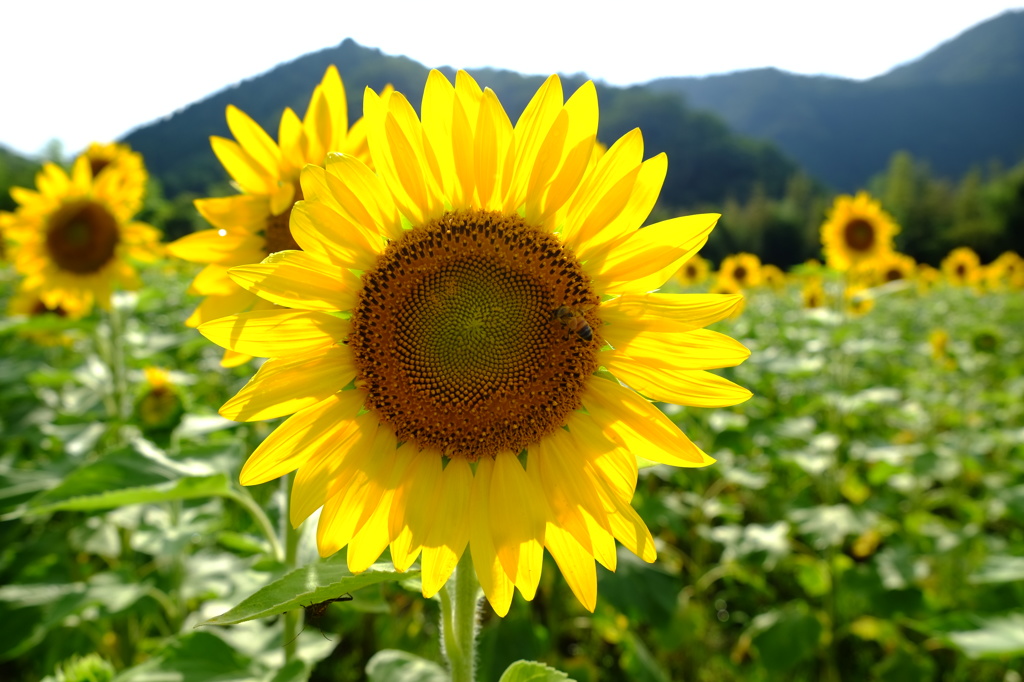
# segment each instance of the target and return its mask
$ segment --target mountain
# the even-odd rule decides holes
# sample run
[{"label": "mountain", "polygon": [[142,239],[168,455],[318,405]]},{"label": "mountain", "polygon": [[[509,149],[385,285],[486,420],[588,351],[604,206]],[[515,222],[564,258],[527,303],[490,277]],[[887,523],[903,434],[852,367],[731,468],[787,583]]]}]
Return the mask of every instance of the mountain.
[{"label": "mountain", "polygon": [[[330,63],[338,66],[346,87],[351,121],[361,114],[362,94],[366,85],[378,91],[389,82],[418,106],[429,69],[408,58],[383,55],[379,50],[363,47],[348,39],[338,46],[312,53],[231,87],[131,132],[123,139],[144,155],[149,171],[160,179],[168,196],[187,191],[203,194],[228,178],[209,147],[209,135],[229,136],[224,110],[229,103],[241,108],[275,137],[282,111],[288,105],[302,116],[313,89]],[[640,127],[644,135],[646,157],[665,151],[669,158],[669,170],[662,196],[663,203],[676,206],[719,204],[727,197],[746,197],[757,187],[774,197],[783,193],[787,179],[799,169],[771,143],[741,138],[733,133],[715,116],[688,108],[678,96],[641,87],[619,88],[598,84],[601,113],[599,139],[609,144],[634,127]],[[544,78],[495,69],[470,70],[480,84],[494,89],[514,122]],[[569,94],[585,81],[585,76],[565,76],[562,87]],[[453,81],[454,70],[447,67],[440,69]]]},{"label": "mountain", "polygon": [[840,190],[851,191],[864,186],[870,177],[884,169],[893,153],[902,149],[927,162],[935,173],[957,179],[974,166],[996,159],[1008,167],[1024,158],[1024,19],[1024,11],[1008,11],[968,30],[918,59],[871,80],[857,81],[831,77],[798,75],[774,69],[758,69],[700,78],[664,78],[646,84],[655,91],[682,95],[692,107],[718,114],[738,133],[773,142],[814,176]]}]

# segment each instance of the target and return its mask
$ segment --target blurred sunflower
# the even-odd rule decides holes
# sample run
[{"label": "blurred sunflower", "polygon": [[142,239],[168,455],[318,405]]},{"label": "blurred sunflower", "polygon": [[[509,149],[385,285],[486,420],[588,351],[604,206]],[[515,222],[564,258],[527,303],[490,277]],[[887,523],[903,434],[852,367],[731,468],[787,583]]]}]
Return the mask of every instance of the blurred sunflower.
[{"label": "blurred sunflower", "polygon": [[133,215],[142,209],[148,177],[141,154],[133,151],[129,145],[117,143],[93,143],[81,154],[88,160],[94,178],[99,178],[101,174],[116,175],[117,194],[125,204],[124,210]]},{"label": "blurred sunflower", "polygon": [[956,247],[943,260],[940,265],[942,271],[949,283],[958,286],[976,285],[980,282],[982,274],[979,255],[968,247]]},{"label": "blurred sunflower", "polygon": [[1001,291],[1007,289],[1017,289],[1024,288],[1024,260],[1016,252],[1008,251],[1003,253],[984,269],[985,280],[988,288],[994,291]]},{"label": "blurred sunflower", "polygon": [[676,279],[682,286],[689,286],[702,284],[708,277],[710,270],[710,263],[699,255],[695,255],[682,266],[676,274]]},{"label": "blurred sunflower", "polygon": [[941,271],[925,263],[919,263],[916,268],[915,273],[915,278],[917,285],[918,292],[922,294],[928,293],[935,285],[941,281],[942,277]]},{"label": "blurred sunflower", "polygon": [[739,301],[728,316],[728,318],[733,319],[738,318],[742,313],[745,308],[746,300],[742,295],[743,290],[741,286],[734,280],[728,277],[724,277],[719,273],[715,278],[708,292],[714,295],[741,296]]},{"label": "blurred sunflower", "polygon": [[760,269],[761,284],[778,292],[786,286],[786,275],[781,269],[774,265],[770,264],[763,264]]},{"label": "blurred sunflower", "polygon": [[828,266],[839,271],[844,271],[892,251],[892,238],[900,229],[890,215],[883,210],[880,204],[867,193],[862,191],[855,196],[841,195],[837,197],[826,220],[821,227],[821,237],[824,253]]},{"label": "blurred sunflower", "polygon": [[874,305],[874,299],[868,292],[868,288],[864,286],[856,285],[852,286],[847,286],[844,291],[844,296],[845,308],[848,314],[852,316],[862,316],[871,310]]},{"label": "blurred sunflower", "polygon": [[10,238],[13,242],[11,257],[16,269],[25,275],[24,288],[37,292],[44,306],[52,310],[60,308],[71,318],[77,318],[89,312],[95,304],[108,309],[113,287],[138,288],[140,284],[129,258],[145,261],[153,261],[160,251],[158,230],[148,225],[133,221],[132,201],[127,198],[120,174],[102,172],[94,178],[88,157],[80,155],[73,165],[70,175],[53,163],[46,163],[36,177],[37,190],[16,187],[11,189],[11,194],[20,207],[6,220]]},{"label": "blurred sunflower", "polygon": [[[168,245],[170,254],[187,261],[207,264],[191,284],[189,292],[206,297],[185,323],[192,327],[229,314],[256,309],[267,309],[273,306],[232,282],[226,273],[231,266],[260,262],[271,253],[299,248],[289,229],[293,205],[304,197],[299,180],[300,171],[306,164],[323,165],[328,152],[344,152],[369,163],[365,132],[360,120],[349,129],[347,102],[343,84],[337,69],[332,64],[314,90],[305,116],[301,121],[290,107],[282,113],[277,143],[246,114],[232,105],[227,106],[227,122],[235,141],[215,136],[211,137],[212,150],[243,193],[235,196],[195,200],[196,209],[215,228],[190,234]],[[253,356],[226,350],[221,364],[227,367],[241,365]]]},{"label": "blurred sunflower", "polygon": [[494,93],[459,71],[455,86],[434,70],[425,87],[420,118],[401,93],[365,94],[366,131],[377,175],[352,155],[330,154],[325,169],[309,165],[300,175],[304,198],[292,212],[292,234],[303,251],[284,251],[259,264],[232,268],[234,281],[283,308],[243,313],[203,324],[201,333],[236,352],[271,358],[220,413],[238,421],[293,415],[258,447],[241,471],[245,486],[269,481],[297,469],[289,513],[296,526],[322,505],[316,539],[322,556],[348,546],[347,565],[356,573],[369,567],[389,545],[394,566],[404,571],[420,556],[424,596],[441,589],[468,546],[482,589],[497,613],[506,614],[515,586],[529,600],[536,592],[546,546],[584,607],[595,609],[597,585],[594,559],[613,570],[616,565],[614,538],[647,562],[655,559],[654,539],[630,503],[637,482],[636,456],[675,466],[698,467],[712,463],[650,400],[709,407],[737,404],[751,393],[706,369],[740,364],[750,353],[740,343],[702,327],[731,313],[741,297],[648,293],[665,283],[705,243],[718,215],[679,217],[638,230],[654,206],[668,167],[664,153],[644,161],[641,132],[627,132],[591,167],[598,117],[596,89],[589,81],[565,102],[557,75],[544,82],[514,127]]},{"label": "blurred sunflower", "polygon": [[887,252],[864,264],[872,272],[872,282],[882,284],[895,281],[912,279],[916,270],[916,262],[911,256],[895,252]]},{"label": "blurred sunflower", "polygon": [[169,371],[161,368],[151,366],[144,369],[144,382],[140,388],[134,407],[136,419],[143,432],[147,434],[172,431],[180,422],[184,414],[184,404],[178,389],[171,380]]},{"label": "blurred sunflower", "polygon": [[719,272],[719,277],[732,280],[743,289],[759,285],[761,281],[761,262],[758,256],[748,253],[741,253],[728,256],[722,262]]},{"label": "blurred sunflower", "polygon": [[824,306],[826,302],[826,294],[821,280],[817,278],[812,278],[805,283],[801,291],[801,299],[803,307],[810,309],[814,309]]}]

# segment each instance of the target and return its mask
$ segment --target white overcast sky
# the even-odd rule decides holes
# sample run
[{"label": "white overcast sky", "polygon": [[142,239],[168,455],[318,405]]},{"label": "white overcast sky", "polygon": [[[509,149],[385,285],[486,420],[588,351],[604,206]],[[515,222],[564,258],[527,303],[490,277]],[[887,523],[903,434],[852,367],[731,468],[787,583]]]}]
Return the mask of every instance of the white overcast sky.
[{"label": "white overcast sky", "polygon": [[614,2],[561,2],[557,0],[416,0],[412,2],[295,0],[279,3],[189,0],[153,3],[136,0],[8,2],[2,11],[3,37],[0,41],[0,144],[27,154],[39,153],[50,139],[60,139],[67,153],[74,153],[93,140],[108,141],[234,83],[316,50],[336,45],[347,37],[388,54],[407,56],[428,66],[497,67],[533,74],[582,72],[611,84],[639,83],[662,76],[702,75],[769,66],[800,73],[867,79],[918,57],[975,24],[1024,4],[1021,0],[975,0],[945,3],[917,0],[865,0],[851,4],[821,0],[701,0],[618,0]]}]

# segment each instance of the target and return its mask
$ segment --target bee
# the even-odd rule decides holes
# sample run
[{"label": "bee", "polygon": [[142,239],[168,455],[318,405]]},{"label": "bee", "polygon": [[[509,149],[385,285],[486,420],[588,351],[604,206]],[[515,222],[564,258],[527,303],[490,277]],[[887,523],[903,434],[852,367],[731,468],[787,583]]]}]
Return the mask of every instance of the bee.
[{"label": "bee", "polygon": [[586,341],[593,341],[593,330],[582,313],[567,306],[563,305],[555,309],[552,315],[553,319],[557,319],[563,325]]}]

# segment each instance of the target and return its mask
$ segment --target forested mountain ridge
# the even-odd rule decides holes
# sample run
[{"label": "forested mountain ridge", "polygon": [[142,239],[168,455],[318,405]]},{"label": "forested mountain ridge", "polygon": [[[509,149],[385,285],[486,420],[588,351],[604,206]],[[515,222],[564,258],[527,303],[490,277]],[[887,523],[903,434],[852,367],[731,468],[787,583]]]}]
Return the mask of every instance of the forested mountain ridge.
[{"label": "forested mountain ridge", "polygon": [[[363,47],[348,39],[336,47],[308,54],[222,91],[131,132],[123,139],[144,155],[149,170],[161,180],[169,197],[184,191],[204,193],[211,184],[224,181],[227,176],[210,149],[209,135],[230,136],[225,119],[225,107],[232,103],[250,115],[275,137],[282,110],[288,105],[302,116],[312,92],[328,65],[337,64],[347,90],[350,122],[361,116],[363,89],[368,86],[378,91],[390,82],[418,108],[429,69],[408,58],[383,55],[379,50]],[[599,139],[609,144],[634,127],[642,128],[646,157],[665,151],[669,158],[669,170],[662,196],[663,203],[676,206],[720,203],[728,197],[747,197],[757,186],[772,196],[779,196],[797,167],[770,143],[740,138],[715,116],[690,109],[677,96],[640,87],[618,88],[598,84],[601,113]],[[471,69],[471,73],[481,85],[494,89],[514,122],[545,77],[491,69]],[[585,81],[584,75],[563,77],[563,87],[568,95]],[[453,69],[441,68],[451,80],[455,78]]]},{"label": "forested mountain ridge", "polygon": [[866,82],[819,76],[804,76],[773,69],[758,69],[700,78],[664,78],[646,84],[654,90],[682,95],[692,107],[716,113],[738,133],[773,142],[814,176],[840,190],[851,191],[865,185],[870,177],[884,168],[895,151],[905,150],[928,163],[937,174],[959,179],[972,167],[995,159],[1009,167],[1024,158],[1024,18],[1024,11],[1009,11],[968,30],[916,60]]}]

